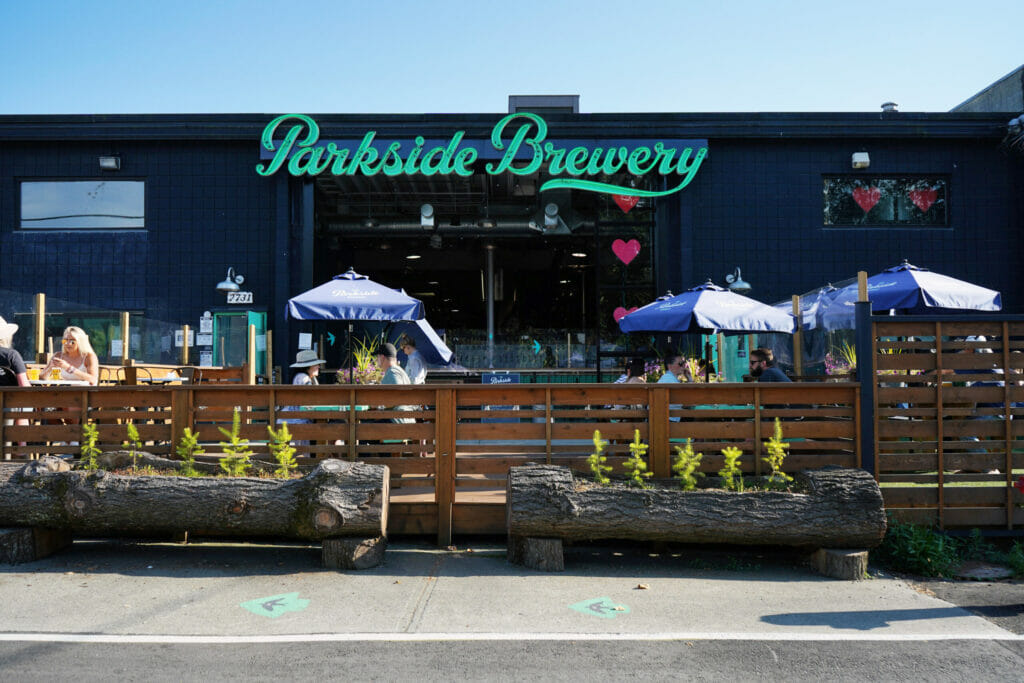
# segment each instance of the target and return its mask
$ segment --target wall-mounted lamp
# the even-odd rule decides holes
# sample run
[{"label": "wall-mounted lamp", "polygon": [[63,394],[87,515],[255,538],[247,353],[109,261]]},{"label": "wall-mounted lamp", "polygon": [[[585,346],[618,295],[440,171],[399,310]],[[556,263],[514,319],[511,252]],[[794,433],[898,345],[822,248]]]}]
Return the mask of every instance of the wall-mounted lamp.
[{"label": "wall-mounted lamp", "polygon": [[486,217],[478,220],[478,226],[482,228],[491,229],[496,228],[496,221],[492,218]]},{"label": "wall-mounted lamp", "polygon": [[728,285],[728,289],[737,293],[742,293],[749,292],[752,288],[750,284],[742,279],[740,268],[736,267],[734,273],[725,276],[725,280]]},{"label": "wall-mounted lamp", "polygon": [[119,156],[99,156],[98,161],[100,170],[109,171],[118,171],[121,167],[121,160]]},{"label": "wall-mounted lamp", "polygon": [[868,152],[855,152],[852,156],[852,168],[857,169],[864,169],[870,167],[870,158]]},{"label": "wall-mounted lamp", "polygon": [[245,278],[241,275],[236,275],[233,267],[229,267],[226,279],[216,285],[216,290],[223,292],[238,292],[240,289],[239,285],[245,282]]},{"label": "wall-mounted lamp", "polygon": [[420,206],[420,218],[421,226],[425,229],[430,229],[434,227],[435,219],[434,209],[432,205],[428,203],[426,203]]}]

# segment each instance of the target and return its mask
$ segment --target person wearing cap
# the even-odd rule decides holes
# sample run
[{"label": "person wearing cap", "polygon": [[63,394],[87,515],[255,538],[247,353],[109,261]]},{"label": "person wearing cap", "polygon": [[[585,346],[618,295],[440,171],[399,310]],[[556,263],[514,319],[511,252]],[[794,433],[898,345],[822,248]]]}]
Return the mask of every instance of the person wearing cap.
[{"label": "person wearing cap", "polygon": [[292,383],[296,385],[319,385],[318,378],[320,367],[327,362],[318,357],[316,352],[312,350],[300,350],[297,354],[295,362],[290,367],[297,370]]},{"label": "person wearing cap", "polygon": [[8,323],[0,316],[0,386],[29,386],[29,381],[27,375],[27,369],[20,353],[12,348],[13,336],[19,328],[18,324]]},{"label": "person wearing cap", "polygon": [[412,384],[424,384],[427,372],[427,369],[422,357],[416,347],[416,341],[410,336],[404,335],[399,341],[399,346],[406,355],[407,359],[405,370]]},{"label": "person wearing cap", "polygon": [[383,373],[380,384],[411,384],[410,376],[402,369],[397,360],[397,349],[392,343],[385,343],[380,348],[377,355],[377,362]]},{"label": "person wearing cap", "polygon": [[[392,343],[385,343],[380,348],[377,355],[377,364],[384,372],[379,383],[383,385],[392,384],[411,384],[409,376],[400,366],[397,359],[397,349]],[[404,423],[411,423],[416,421],[412,418],[393,418],[391,422]],[[397,405],[394,409],[404,411],[410,411],[415,410],[414,406],[406,405]]]}]

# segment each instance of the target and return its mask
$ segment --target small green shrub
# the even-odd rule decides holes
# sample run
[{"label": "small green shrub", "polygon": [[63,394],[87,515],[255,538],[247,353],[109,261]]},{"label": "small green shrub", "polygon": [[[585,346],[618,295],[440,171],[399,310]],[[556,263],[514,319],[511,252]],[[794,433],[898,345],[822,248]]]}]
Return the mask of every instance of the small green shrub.
[{"label": "small green shrub", "polygon": [[602,439],[599,430],[595,430],[593,437],[594,451],[587,459],[587,463],[594,478],[594,482],[600,485],[608,485],[611,480],[607,477],[607,473],[612,471],[612,467],[606,464],[607,458],[603,453],[609,442]]},{"label": "small green shrub", "polygon": [[269,449],[278,464],[275,474],[278,478],[286,479],[290,478],[291,471],[297,468],[298,464],[294,457],[296,450],[291,444],[291,437],[287,423],[283,423],[276,432],[269,424],[267,428],[270,438]]},{"label": "small green shrub", "polygon": [[651,477],[653,473],[647,470],[647,465],[644,457],[648,449],[648,445],[642,443],[640,439],[639,430],[635,430],[634,440],[629,445],[630,457],[622,464],[629,477],[628,485],[643,488],[647,488],[646,479]]},{"label": "small green shrub", "polygon": [[724,466],[718,473],[721,478],[726,489],[734,491],[741,492],[745,489],[740,462],[740,458],[742,455],[742,450],[735,447],[727,447],[721,451],[724,458]]},{"label": "small green shrub", "polygon": [[133,422],[129,421],[126,426],[128,438],[128,443],[132,460],[132,468],[133,472],[137,471],[137,465],[138,451],[141,450],[141,442],[137,428]]},{"label": "small green shrub", "polygon": [[98,470],[98,457],[101,451],[97,444],[98,440],[98,427],[90,420],[82,426],[81,454],[83,459],[83,468],[87,470]]},{"label": "small green shrub", "polygon": [[790,444],[784,443],[780,419],[775,419],[773,436],[764,444],[768,452],[768,456],[762,459],[771,466],[771,472],[767,479],[767,483],[769,487],[785,488],[794,480],[781,469],[786,456],[786,450]]},{"label": "small green shrub", "polygon": [[1020,541],[1014,541],[1013,545],[1006,554],[1005,559],[1006,563],[1014,573],[1016,577],[1020,577],[1024,576],[1024,544]]},{"label": "small green shrub", "polygon": [[195,455],[206,453],[198,441],[198,436],[190,428],[186,427],[183,432],[182,438],[175,450],[181,459],[181,464],[179,467],[179,472],[182,476],[191,477],[196,477],[201,476],[201,473],[195,469]]},{"label": "small green shrub", "polygon": [[672,468],[675,477],[679,479],[683,490],[690,491],[696,489],[697,477],[705,477],[704,473],[698,471],[702,458],[702,454],[693,452],[692,440],[687,438],[684,447],[675,446],[676,455],[673,462]]},{"label": "small green shrub", "polygon": [[228,476],[245,476],[252,465],[251,458],[252,453],[247,439],[240,438],[240,416],[237,407],[233,414],[231,431],[221,427],[217,429],[228,438],[227,442],[219,442],[225,454],[221,459],[220,466]]},{"label": "small green shrub", "polygon": [[875,558],[893,570],[907,572],[925,576],[936,576],[947,577],[952,575],[957,566],[961,564],[960,544],[953,538],[937,532],[929,527],[902,523],[893,519],[890,514],[887,531],[882,543],[875,552]]}]

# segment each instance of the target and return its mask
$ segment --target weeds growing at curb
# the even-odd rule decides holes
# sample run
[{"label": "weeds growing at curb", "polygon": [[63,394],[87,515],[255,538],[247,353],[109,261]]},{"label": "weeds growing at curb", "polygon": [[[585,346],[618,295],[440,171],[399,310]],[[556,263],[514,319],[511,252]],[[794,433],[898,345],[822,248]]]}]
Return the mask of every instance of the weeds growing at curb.
[{"label": "weeds growing at curb", "polygon": [[966,538],[951,537],[927,526],[903,523],[889,515],[887,533],[882,543],[873,553],[874,559],[892,570],[927,577],[952,577],[958,568],[967,561],[976,560],[1007,566],[1018,578],[1024,576],[1024,544],[1016,540],[1008,550],[1001,550],[988,540],[976,529]]}]

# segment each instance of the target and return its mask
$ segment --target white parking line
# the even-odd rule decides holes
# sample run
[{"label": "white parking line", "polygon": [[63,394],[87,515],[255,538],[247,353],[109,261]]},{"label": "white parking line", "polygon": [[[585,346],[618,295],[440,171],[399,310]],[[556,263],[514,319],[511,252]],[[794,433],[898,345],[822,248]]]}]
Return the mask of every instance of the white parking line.
[{"label": "white parking line", "polygon": [[1024,636],[1008,632],[992,634],[881,634],[857,633],[728,632],[602,633],[453,633],[356,633],[211,636],[213,635],[137,635],[54,633],[0,633],[0,642],[108,643],[121,644],[264,644],[306,642],[389,642],[468,641],[692,641],[704,640],[717,641],[801,641],[808,642],[851,641],[905,642],[971,640],[1024,641]]}]

